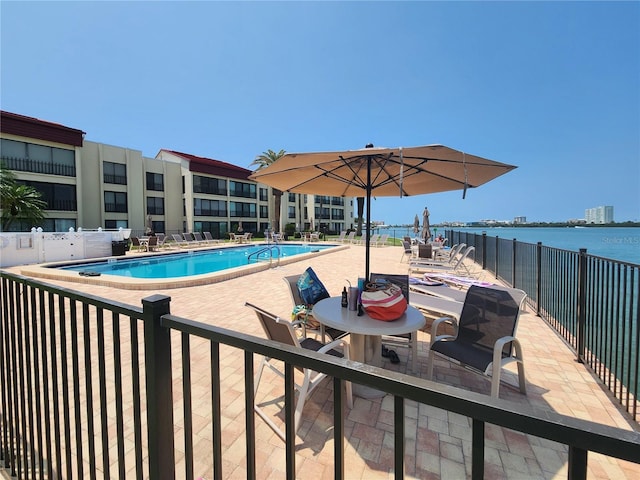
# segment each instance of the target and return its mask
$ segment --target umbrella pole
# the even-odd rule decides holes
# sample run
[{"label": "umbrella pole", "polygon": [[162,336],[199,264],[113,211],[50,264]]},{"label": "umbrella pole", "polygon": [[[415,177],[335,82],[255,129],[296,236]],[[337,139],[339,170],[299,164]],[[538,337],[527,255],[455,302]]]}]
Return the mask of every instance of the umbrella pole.
[{"label": "umbrella pole", "polygon": [[370,268],[370,222],[371,200],[371,156],[367,156],[367,176],[366,199],[366,231],[365,233],[366,237],[365,250],[366,248],[365,257],[365,282],[369,282]]}]

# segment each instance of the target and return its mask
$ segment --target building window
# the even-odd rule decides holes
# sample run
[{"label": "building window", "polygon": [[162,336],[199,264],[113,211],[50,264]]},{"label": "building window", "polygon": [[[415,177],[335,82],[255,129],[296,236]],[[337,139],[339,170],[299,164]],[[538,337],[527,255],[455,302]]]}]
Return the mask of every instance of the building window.
[{"label": "building window", "polygon": [[288,218],[291,219],[295,219],[296,217],[296,211],[295,206],[289,206],[288,209]]},{"label": "building window", "polygon": [[229,207],[230,212],[228,213],[232,217],[256,217],[256,204],[254,203],[234,202],[230,202]]},{"label": "building window", "polygon": [[344,220],[344,210],[342,209],[338,209],[335,208],[331,209],[331,218],[334,220]]},{"label": "building window", "polygon": [[128,228],[128,221],[126,220],[105,220],[105,228],[107,229],[111,229]]},{"label": "building window", "polygon": [[259,197],[260,201],[267,201],[268,199],[268,189],[264,188],[260,188],[259,191]]},{"label": "building window", "polygon": [[152,191],[164,191],[163,174],[148,172],[146,174],[146,189]]},{"label": "building window", "polygon": [[147,214],[152,215],[164,215],[164,198],[160,197],[147,197]]},{"label": "building window", "polygon": [[292,203],[294,203],[296,200],[296,194],[294,193],[289,193],[288,196],[288,201]]},{"label": "building window", "polygon": [[103,164],[103,179],[104,183],[115,184],[127,184],[126,165],[117,163],[109,162],[105,161]]},{"label": "building window", "polygon": [[229,181],[229,196],[251,198],[255,199],[257,186],[254,184],[247,183],[235,181]]},{"label": "building window", "polygon": [[260,209],[260,218],[269,218],[269,214],[268,207],[266,206],[260,206],[259,211]]},{"label": "building window", "polygon": [[227,215],[226,208],[226,201],[195,198],[194,201],[194,216],[205,216],[224,217]]},{"label": "building window", "polygon": [[193,193],[201,193],[217,195],[227,195],[226,180],[216,178],[193,175]]},{"label": "building window", "polygon": [[105,212],[112,212],[127,213],[127,194],[124,192],[115,192],[105,191],[104,196]]},{"label": "building window", "polygon": [[45,146],[7,139],[1,139],[0,147],[2,164],[10,170],[75,177],[76,173],[75,166],[75,151],[52,147]]},{"label": "building window", "polygon": [[203,232],[210,232],[213,238],[220,239],[226,239],[228,232],[228,227],[227,222],[194,221],[194,231]]},{"label": "building window", "polygon": [[26,181],[18,181],[18,183],[33,187],[42,194],[41,199],[47,203],[45,210],[73,211],[77,211],[76,190],[75,185],[48,183],[44,182]]}]

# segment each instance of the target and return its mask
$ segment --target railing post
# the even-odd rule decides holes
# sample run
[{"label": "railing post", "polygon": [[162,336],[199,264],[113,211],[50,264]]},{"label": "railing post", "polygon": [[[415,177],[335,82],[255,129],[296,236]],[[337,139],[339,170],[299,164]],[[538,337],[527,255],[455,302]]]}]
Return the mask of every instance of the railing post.
[{"label": "railing post", "polygon": [[541,280],[542,272],[542,242],[537,242],[536,253],[536,315],[540,317],[540,304],[542,285],[542,278]]},{"label": "railing post", "polygon": [[482,235],[482,269],[485,270],[486,268],[486,260],[487,240],[487,234],[483,230]]},{"label": "railing post", "polygon": [[163,295],[153,295],[142,299],[143,310],[145,350],[146,388],[148,432],[149,476],[150,480],[161,479],[175,479],[173,415],[172,376],[170,330],[161,326],[161,316],[170,313],[170,297]]},{"label": "railing post", "polygon": [[511,287],[516,288],[516,274],[517,252],[517,240],[518,239],[514,238],[512,244],[513,245],[512,252],[512,278]]},{"label": "railing post", "polygon": [[577,299],[578,303],[577,318],[577,359],[580,363],[584,361],[585,332],[586,316],[586,303],[587,263],[587,250],[583,248],[579,249],[578,291],[578,295]]},{"label": "railing post", "polygon": [[499,278],[499,255],[500,253],[499,248],[500,244],[500,240],[499,236],[495,236],[495,252],[494,265],[495,279]]}]

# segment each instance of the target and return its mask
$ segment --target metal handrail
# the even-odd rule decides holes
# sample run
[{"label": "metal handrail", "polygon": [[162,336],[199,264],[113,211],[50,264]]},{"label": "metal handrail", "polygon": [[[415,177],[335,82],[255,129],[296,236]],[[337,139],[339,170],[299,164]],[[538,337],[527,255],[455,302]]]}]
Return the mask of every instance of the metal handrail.
[{"label": "metal handrail", "polygon": [[276,266],[279,266],[281,254],[280,246],[276,245],[270,245],[259,250],[248,255],[247,260],[247,264],[251,263],[252,256],[256,258],[256,260],[260,260],[259,255],[266,252],[269,252],[269,260],[270,266],[273,262],[273,255],[272,250],[275,249],[276,251],[276,256],[277,262]]}]

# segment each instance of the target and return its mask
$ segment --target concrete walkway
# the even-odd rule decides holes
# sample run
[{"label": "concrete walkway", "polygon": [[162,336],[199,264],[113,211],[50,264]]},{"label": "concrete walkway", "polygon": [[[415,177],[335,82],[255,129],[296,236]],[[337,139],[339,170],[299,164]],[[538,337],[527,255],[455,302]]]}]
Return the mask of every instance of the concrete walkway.
[{"label": "concrete walkway", "polygon": [[[142,298],[158,292],[170,296],[172,314],[264,337],[255,314],[243,305],[247,301],[289,319],[292,305],[284,276],[300,273],[311,265],[333,295],[338,295],[349,280],[353,285],[364,272],[364,247],[354,245],[348,249],[246,276],[208,285],[146,292],[47,280],[53,284],[138,306]],[[528,396],[523,396],[517,389],[501,385],[500,398],[626,429],[638,428],[618,408],[615,402],[583,365],[579,364],[563,341],[540,319],[527,310],[520,318],[518,335],[523,345],[526,365]],[[465,479],[471,474],[471,422],[469,418],[409,402],[406,408],[406,478]],[[371,400],[354,397],[355,406],[348,414],[346,429],[347,479],[393,478],[393,398],[387,397]],[[567,449],[562,445],[487,424],[485,479],[567,478]],[[304,409],[296,456],[297,479],[333,479],[332,400],[331,383],[327,381],[311,397]],[[245,479],[243,352],[222,346],[223,458],[224,478]],[[209,365],[209,346],[204,342],[191,341],[196,478],[212,479]],[[285,470],[284,443],[257,417],[257,465],[259,479],[283,478]],[[640,466],[590,453],[588,474],[591,479],[640,479]],[[440,360],[435,367],[435,379],[440,382],[489,395],[490,381]],[[401,261],[402,247],[371,248],[371,273],[407,273],[407,264]],[[178,371],[174,381],[176,436],[176,448],[182,449],[182,380]],[[269,374],[263,381],[258,396],[259,400],[282,395],[281,381]],[[430,320],[425,330],[419,333],[418,375],[424,377]],[[395,348],[402,362],[396,365],[385,360],[385,369],[403,372],[407,371],[407,350]],[[177,371],[180,364],[180,337],[174,334],[173,364]],[[269,407],[277,421],[284,403],[280,402]],[[183,458],[178,458],[177,474],[180,479],[184,476]]]}]

